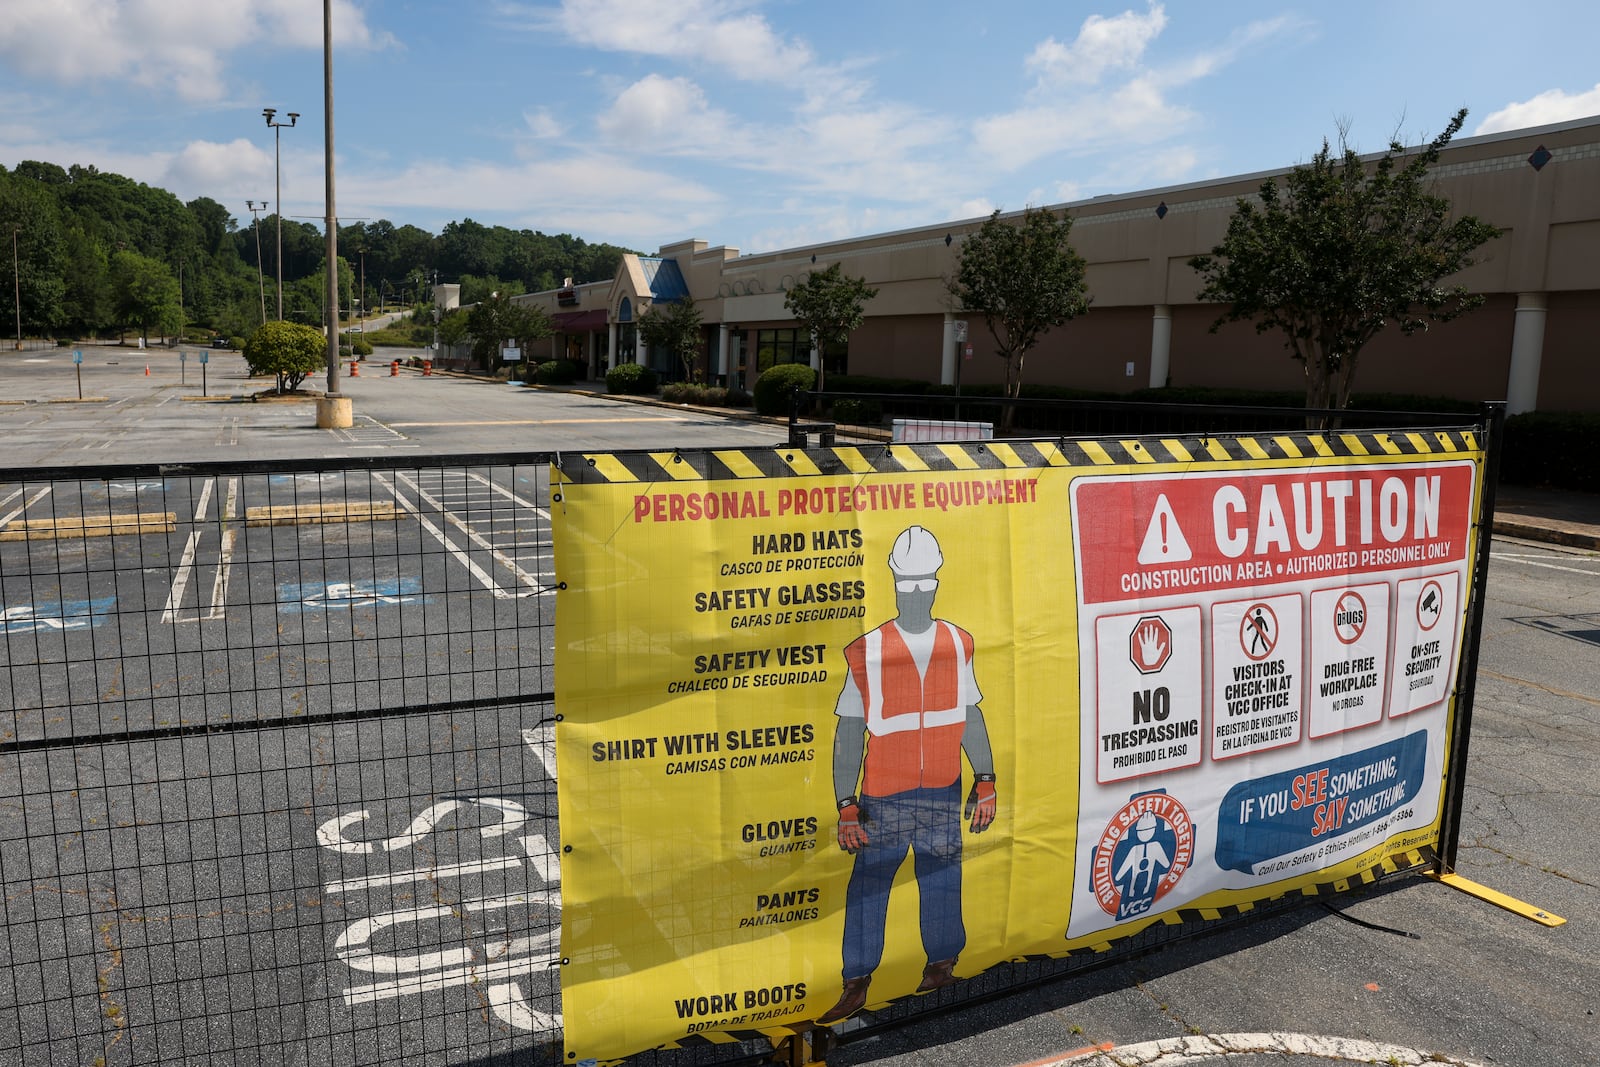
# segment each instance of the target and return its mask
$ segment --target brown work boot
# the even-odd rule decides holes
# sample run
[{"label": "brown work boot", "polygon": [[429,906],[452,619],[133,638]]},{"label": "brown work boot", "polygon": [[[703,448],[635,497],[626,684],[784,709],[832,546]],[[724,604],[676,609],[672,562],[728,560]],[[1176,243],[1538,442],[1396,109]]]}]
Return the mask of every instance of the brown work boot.
[{"label": "brown work boot", "polygon": [[929,962],[925,967],[921,981],[915,992],[926,993],[955,983],[957,979],[952,972],[957,962],[956,957],[943,960]]},{"label": "brown work boot", "polygon": [[862,977],[845,980],[840,998],[836,1004],[816,1020],[819,1025],[829,1025],[844,1020],[858,1011],[864,1006],[867,998],[867,991],[871,981],[871,974]]}]

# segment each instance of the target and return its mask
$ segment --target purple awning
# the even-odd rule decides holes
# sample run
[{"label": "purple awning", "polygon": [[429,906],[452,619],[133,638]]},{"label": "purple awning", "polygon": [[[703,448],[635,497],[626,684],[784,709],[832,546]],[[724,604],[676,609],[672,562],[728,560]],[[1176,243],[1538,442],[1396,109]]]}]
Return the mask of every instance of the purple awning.
[{"label": "purple awning", "polygon": [[552,317],[558,332],[573,333],[602,329],[607,325],[606,313],[604,309],[594,309],[585,311],[556,313]]}]

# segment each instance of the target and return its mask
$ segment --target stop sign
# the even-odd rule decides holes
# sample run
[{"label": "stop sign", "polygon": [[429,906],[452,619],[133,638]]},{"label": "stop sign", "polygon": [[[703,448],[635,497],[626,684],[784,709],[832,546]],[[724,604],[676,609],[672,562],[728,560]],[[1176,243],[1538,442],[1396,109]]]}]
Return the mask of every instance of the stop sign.
[{"label": "stop sign", "polygon": [[1172,650],[1172,631],[1161,616],[1143,616],[1138,621],[1129,636],[1129,653],[1131,662],[1141,674],[1155,674],[1162,670],[1170,658]]}]

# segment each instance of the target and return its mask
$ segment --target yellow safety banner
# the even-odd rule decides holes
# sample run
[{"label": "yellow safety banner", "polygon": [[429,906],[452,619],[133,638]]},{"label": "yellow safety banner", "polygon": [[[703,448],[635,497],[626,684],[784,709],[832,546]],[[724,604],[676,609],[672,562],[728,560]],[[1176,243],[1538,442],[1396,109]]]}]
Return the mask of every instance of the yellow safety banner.
[{"label": "yellow safety banner", "polygon": [[565,459],[551,473],[556,565],[557,756],[562,847],[562,1001],[568,1062],[613,1058],[666,1044],[773,1036],[935,990],[1012,958],[1101,950],[1152,923],[1215,917],[1285,893],[1336,887],[1415,863],[1437,843],[1446,752],[1475,543],[1481,452],[1469,433],[1024,442],[590,455]]}]

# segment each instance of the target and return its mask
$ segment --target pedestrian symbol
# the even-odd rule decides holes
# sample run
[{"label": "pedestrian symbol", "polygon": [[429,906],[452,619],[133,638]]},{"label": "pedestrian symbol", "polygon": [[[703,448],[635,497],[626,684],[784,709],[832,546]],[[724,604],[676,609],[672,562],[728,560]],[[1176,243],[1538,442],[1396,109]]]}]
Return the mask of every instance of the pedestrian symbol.
[{"label": "pedestrian symbol", "polygon": [[1241,619],[1240,628],[1241,649],[1251,661],[1260,661],[1271,654],[1277,642],[1278,634],[1278,619],[1269,604],[1257,602],[1248,608]]},{"label": "pedestrian symbol", "polygon": [[1142,565],[1185,562],[1191,559],[1193,553],[1178,523],[1172,507],[1165,494],[1160,494],[1157,500],[1137,558],[1138,563]]}]

